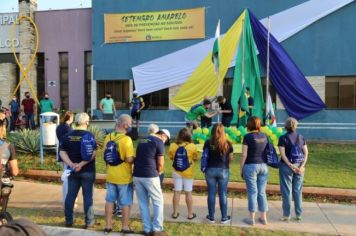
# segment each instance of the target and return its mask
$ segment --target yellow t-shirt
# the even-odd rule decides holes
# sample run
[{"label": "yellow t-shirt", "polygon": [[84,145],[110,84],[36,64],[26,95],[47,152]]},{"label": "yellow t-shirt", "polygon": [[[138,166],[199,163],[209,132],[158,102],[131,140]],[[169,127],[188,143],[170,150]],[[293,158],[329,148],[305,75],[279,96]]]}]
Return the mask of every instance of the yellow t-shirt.
[{"label": "yellow t-shirt", "polygon": [[[132,182],[132,164],[126,163],[128,162],[124,162],[116,166],[107,165],[107,173],[106,180],[108,183],[119,184],[128,184]],[[107,143],[110,139],[114,141],[118,146],[119,151],[121,160],[125,160],[128,157],[134,157],[134,150],[133,143],[130,137],[125,135],[124,133],[113,132],[107,135],[104,141],[104,152]]]},{"label": "yellow t-shirt", "polygon": [[194,178],[194,162],[198,159],[198,155],[196,146],[192,143],[188,143],[186,142],[184,143],[179,145],[179,146],[175,143],[173,143],[170,145],[169,152],[169,156],[171,160],[174,160],[175,155],[178,148],[180,146],[185,146],[185,147],[187,151],[189,161],[191,164],[189,167],[189,168],[182,172],[173,170],[175,171],[175,172],[185,178],[191,179]]}]

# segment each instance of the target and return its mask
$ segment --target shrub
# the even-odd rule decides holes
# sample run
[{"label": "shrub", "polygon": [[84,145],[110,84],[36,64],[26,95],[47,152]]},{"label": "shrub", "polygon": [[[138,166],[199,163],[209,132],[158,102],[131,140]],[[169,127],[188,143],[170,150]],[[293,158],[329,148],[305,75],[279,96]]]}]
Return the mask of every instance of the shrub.
[{"label": "shrub", "polygon": [[97,143],[98,149],[101,149],[103,147],[105,135],[103,131],[99,128],[95,126],[89,126],[88,131],[92,132],[94,135]]},{"label": "shrub", "polygon": [[9,142],[13,144],[15,146],[16,152],[27,154],[35,155],[39,154],[40,148],[40,131],[38,130],[34,130],[22,129],[24,130],[19,130],[12,134],[8,136],[8,138]]}]

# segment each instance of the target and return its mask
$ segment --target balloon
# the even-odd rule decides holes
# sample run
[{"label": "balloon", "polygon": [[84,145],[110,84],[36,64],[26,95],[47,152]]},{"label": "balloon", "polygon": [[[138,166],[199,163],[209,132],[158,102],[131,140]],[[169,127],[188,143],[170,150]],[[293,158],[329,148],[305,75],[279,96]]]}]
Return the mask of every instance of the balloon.
[{"label": "balloon", "polygon": [[283,132],[283,128],[279,127],[278,130],[279,133],[282,133]]},{"label": "balloon", "polygon": [[195,130],[199,133],[202,133],[202,131],[201,127],[199,127]]},{"label": "balloon", "polygon": [[205,135],[209,135],[209,131],[208,128],[203,128],[202,133]]}]

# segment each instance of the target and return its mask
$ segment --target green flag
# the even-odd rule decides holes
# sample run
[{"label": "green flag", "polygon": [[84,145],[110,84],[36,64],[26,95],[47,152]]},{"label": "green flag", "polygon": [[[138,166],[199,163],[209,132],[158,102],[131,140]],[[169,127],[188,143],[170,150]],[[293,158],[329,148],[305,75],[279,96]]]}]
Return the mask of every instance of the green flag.
[{"label": "green flag", "polygon": [[220,34],[220,21],[219,19],[218,24],[216,29],[215,38],[215,39],[212,52],[212,61],[214,65],[214,70],[215,74],[217,74],[219,70],[220,58],[219,54],[220,48],[220,44],[219,40]]},{"label": "green flag", "polygon": [[[239,125],[246,125],[248,116],[253,115],[263,118],[263,109],[264,105],[262,88],[259,67],[256,48],[250,23],[249,14],[246,10],[243,33],[239,45],[236,61],[234,72],[234,77],[232,91],[231,103],[235,114],[232,123],[238,124],[238,119],[240,119]],[[249,114],[248,100],[246,94],[246,87],[249,87],[251,96],[254,102],[253,108],[251,114]],[[240,110],[246,110],[245,114]],[[239,107],[243,109],[238,110]]]}]

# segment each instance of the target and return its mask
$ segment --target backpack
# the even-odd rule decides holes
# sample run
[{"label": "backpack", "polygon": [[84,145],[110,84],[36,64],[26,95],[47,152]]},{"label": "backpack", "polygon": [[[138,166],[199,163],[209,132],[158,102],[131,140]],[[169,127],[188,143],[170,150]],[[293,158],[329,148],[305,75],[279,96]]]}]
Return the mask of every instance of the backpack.
[{"label": "backpack", "polygon": [[111,133],[110,135],[110,140],[106,145],[106,147],[104,153],[104,160],[106,163],[107,164],[111,166],[115,166],[119,165],[124,162],[121,158],[117,143],[111,139]]},{"label": "backpack", "polygon": [[209,152],[209,148],[207,147],[203,149],[203,152],[201,160],[201,170],[204,174],[208,165]]},{"label": "backpack", "polygon": [[272,143],[268,142],[266,146],[264,151],[264,155],[267,165],[273,168],[279,168],[279,159],[276,152],[275,148]]},{"label": "backpack", "polygon": [[188,154],[186,149],[185,146],[179,146],[175,154],[175,155],[172,167],[177,171],[184,171],[189,168],[191,163],[189,161]]},{"label": "backpack", "polygon": [[300,163],[304,162],[304,153],[299,143],[300,135],[298,134],[297,138],[295,143],[293,144],[289,137],[286,134],[286,137],[289,141],[292,144],[290,153],[288,157],[289,161],[294,164],[295,163]]},{"label": "backpack", "polygon": [[80,150],[81,156],[83,161],[90,161],[92,158],[93,153],[97,146],[96,143],[95,138],[93,134],[89,132],[87,132],[82,136]]}]

